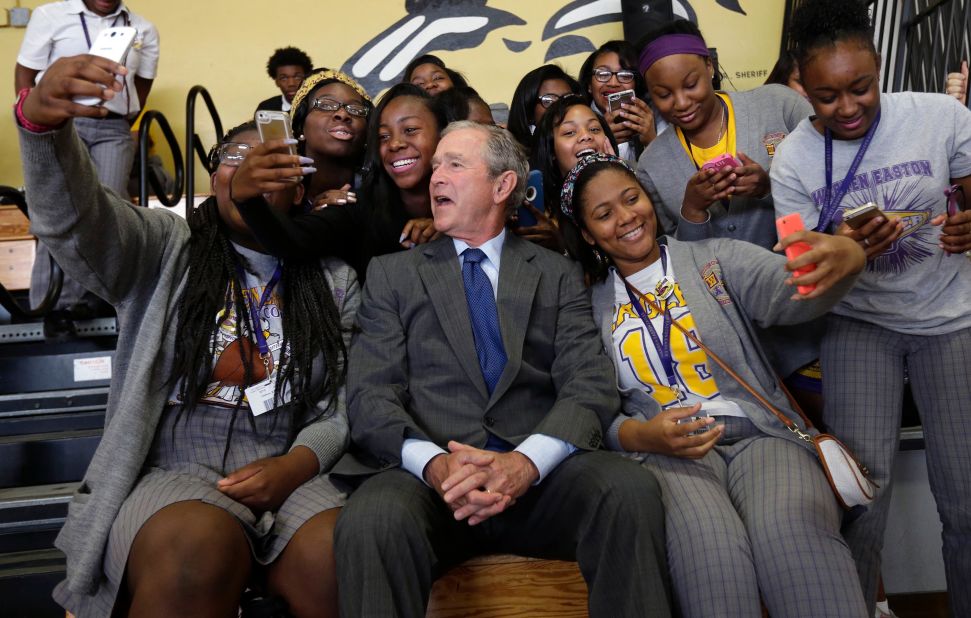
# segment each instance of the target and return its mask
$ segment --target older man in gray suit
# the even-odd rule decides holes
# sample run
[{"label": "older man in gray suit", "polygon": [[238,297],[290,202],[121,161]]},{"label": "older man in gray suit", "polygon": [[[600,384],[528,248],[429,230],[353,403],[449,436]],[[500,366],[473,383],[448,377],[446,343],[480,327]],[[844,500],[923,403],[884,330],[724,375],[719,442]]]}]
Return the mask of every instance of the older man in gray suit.
[{"label": "older man in gray suit", "polygon": [[372,260],[358,316],[361,330],[352,347],[349,362],[349,414],[356,451],[339,466],[344,473],[369,475],[352,497],[338,523],[335,541],[343,616],[423,616],[433,578],[470,555],[498,552],[578,561],[590,591],[589,607],[593,616],[664,616],[670,614],[663,534],[663,511],[655,478],[629,460],[597,449],[619,406],[613,371],[602,350],[578,268],[561,256],[504,232],[508,206],[522,202],[526,157],[508,132],[495,127],[460,121],[448,126],[434,156],[431,192],[435,226],[445,237],[411,251]]}]

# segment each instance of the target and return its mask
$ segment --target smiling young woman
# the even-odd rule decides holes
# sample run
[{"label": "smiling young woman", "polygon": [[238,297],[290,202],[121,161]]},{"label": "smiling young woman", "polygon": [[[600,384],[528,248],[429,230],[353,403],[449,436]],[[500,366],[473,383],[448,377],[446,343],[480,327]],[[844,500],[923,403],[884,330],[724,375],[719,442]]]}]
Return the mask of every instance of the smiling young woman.
[{"label": "smiling young woman", "polygon": [[[816,116],[801,123],[781,147],[771,170],[777,215],[800,212],[807,227],[851,238],[867,251],[868,265],[857,286],[833,309],[821,347],[825,406],[824,421],[867,464],[880,488],[888,488],[899,436],[904,382],[908,377],[926,436],[929,477],[943,525],[943,551],[952,613],[971,616],[971,489],[971,468],[967,464],[967,428],[971,423],[971,380],[967,379],[971,358],[971,263],[961,254],[971,248],[971,211],[960,212],[962,196],[971,192],[971,112],[946,94],[879,93],[879,64],[865,1],[855,0],[818,0],[804,5],[794,16],[791,32],[802,81]],[[873,608],[890,493],[884,491],[864,514],[843,531],[854,554],[869,605]],[[870,202],[880,209],[880,214],[855,230],[843,221],[843,210]],[[954,209],[949,213],[947,193],[954,195]]]},{"label": "smiling young woman", "polygon": [[[360,192],[355,198],[306,213],[286,215],[264,208],[241,208],[242,214],[268,251],[281,257],[338,256],[350,263],[363,279],[371,257],[391,253],[428,240],[435,236],[428,187],[431,174],[431,155],[447,122],[441,104],[421,88],[411,84],[397,84],[385,93],[369,116],[364,175],[360,182]],[[346,128],[333,123],[324,126]]]},{"label": "smiling young woman", "polygon": [[[589,55],[581,67],[578,80],[590,99],[591,107],[606,119],[619,146],[618,155],[634,163],[647,145],[656,138],[658,131],[653,111],[648,102],[644,80],[637,67],[637,52],[631,44],[622,40],[613,40],[605,43]],[[607,96],[632,89],[635,98],[623,104],[620,109],[611,109]]]},{"label": "smiling young woman", "polygon": [[[779,388],[749,324],[799,323],[825,313],[850,286],[864,263],[862,251],[850,241],[807,232],[800,237],[814,248],[805,258],[817,263],[813,296],[793,301],[786,258],[748,243],[721,238],[689,243],[656,238],[656,218],[652,202],[625,161],[597,153],[582,159],[567,175],[562,193],[561,214],[575,224],[565,230],[581,248],[580,260],[592,285],[593,309],[605,349],[615,365],[624,410],[607,433],[609,446],[634,454],[659,480],[666,513],[667,553],[679,614],[688,618],[713,616],[759,616],[761,598],[772,616],[863,616],[863,600],[850,553],[839,536],[840,512],[812,451],[673,325],[690,330],[751,383],[763,385],[775,406],[798,418]],[[813,548],[811,561],[788,547],[795,541]]]}]

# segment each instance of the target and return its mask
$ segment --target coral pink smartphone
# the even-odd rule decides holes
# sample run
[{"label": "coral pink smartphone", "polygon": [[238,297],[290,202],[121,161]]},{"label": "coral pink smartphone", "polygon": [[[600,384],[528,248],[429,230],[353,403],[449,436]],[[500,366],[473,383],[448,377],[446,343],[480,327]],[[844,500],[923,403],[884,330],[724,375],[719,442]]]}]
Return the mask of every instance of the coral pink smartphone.
[{"label": "coral pink smartphone", "polygon": [[716,172],[720,172],[727,167],[736,168],[742,166],[741,162],[736,159],[732,154],[725,153],[706,162],[702,167],[702,169],[710,169]]},{"label": "coral pink smartphone", "polygon": [[[776,219],[778,237],[780,240],[798,231],[802,231],[805,229],[800,213],[793,213]],[[794,259],[806,252],[811,250],[811,246],[807,243],[803,242],[798,242],[790,245],[784,250],[789,261]],[[810,264],[793,271],[794,277],[799,277],[815,270],[816,264]],[[800,285],[796,287],[800,294],[808,294],[816,288],[815,284],[808,285]]]}]

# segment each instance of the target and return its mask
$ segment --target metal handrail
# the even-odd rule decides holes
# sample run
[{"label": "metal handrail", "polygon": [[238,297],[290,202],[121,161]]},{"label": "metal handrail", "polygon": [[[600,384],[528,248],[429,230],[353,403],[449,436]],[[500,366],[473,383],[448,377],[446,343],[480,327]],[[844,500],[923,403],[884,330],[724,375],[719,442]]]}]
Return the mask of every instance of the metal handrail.
[{"label": "metal handrail", "polygon": [[[20,304],[10,293],[3,284],[0,284],[0,304],[11,316],[21,320],[32,319],[43,317],[52,311],[60,297],[62,289],[64,274],[62,269],[54,260],[53,256],[50,256],[50,273],[47,290],[43,298],[37,307],[24,309]],[[29,219],[29,212],[24,194],[12,187],[0,186],[0,198],[14,203],[23,214]]]},{"label": "metal handrail", "polygon": [[220,118],[212,98],[208,91],[202,85],[196,85],[189,90],[186,103],[186,147],[185,158],[186,180],[186,213],[190,212],[194,203],[194,193],[195,157],[197,156],[207,171],[211,173],[206,151],[199,136],[195,131],[195,108],[196,100],[200,94],[209,112],[214,125],[217,144],[223,139],[223,130]]},{"label": "metal handrail", "polygon": [[[145,112],[140,123],[139,140],[140,177],[139,181],[140,195],[140,205],[147,206],[148,202],[148,189],[150,184],[156,196],[162,204],[168,207],[174,207],[180,202],[184,185],[184,173],[180,147],[170,126],[164,115],[159,110],[150,110]],[[148,157],[150,129],[153,123],[158,124],[172,153],[175,167],[175,189],[173,195],[169,196],[157,178],[148,174]]]}]

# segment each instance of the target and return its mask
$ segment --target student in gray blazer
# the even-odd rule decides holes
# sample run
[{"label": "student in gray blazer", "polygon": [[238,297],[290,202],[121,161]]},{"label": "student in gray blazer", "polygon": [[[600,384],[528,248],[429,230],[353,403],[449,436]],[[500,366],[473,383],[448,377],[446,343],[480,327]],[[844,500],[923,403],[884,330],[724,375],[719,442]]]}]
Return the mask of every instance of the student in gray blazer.
[{"label": "student in gray blazer", "polygon": [[[608,431],[606,439],[611,448],[632,452],[657,476],[665,503],[668,556],[678,613],[685,618],[759,616],[763,601],[771,616],[858,618],[865,615],[863,596],[847,544],[839,535],[841,512],[809,442],[801,440],[673,324],[692,332],[759,392],[799,422],[754,336],[751,324],[798,323],[824,313],[850,288],[863,265],[862,252],[852,242],[807,232],[800,238],[813,246],[804,258],[817,263],[817,269],[798,284],[816,283],[816,291],[793,300],[794,288],[786,285],[793,263],[749,243],[720,239],[686,243],[673,239],[657,242],[654,208],[626,162],[603,154],[584,158],[566,178],[562,212],[577,224],[563,232],[582,235],[582,261],[593,285],[593,306],[604,346],[615,365],[624,410]],[[625,279],[639,292],[627,290]]]},{"label": "student in gray blazer", "polygon": [[375,258],[370,264],[359,317],[360,332],[353,343],[349,361],[349,411],[352,439],[359,448],[338,465],[341,473],[366,475],[339,520],[335,538],[343,616],[423,616],[433,578],[473,554],[505,552],[578,561],[590,589],[589,611],[595,616],[661,616],[669,614],[661,503],[655,477],[632,462],[598,450],[619,406],[611,365],[603,354],[578,269],[561,256],[504,232],[507,209],[522,201],[527,167],[522,149],[505,129],[462,121],[448,126],[434,156],[431,192],[435,224],[445,237],[409,252]]}]

